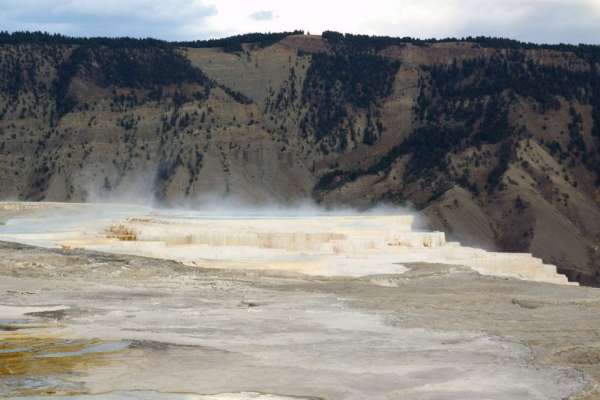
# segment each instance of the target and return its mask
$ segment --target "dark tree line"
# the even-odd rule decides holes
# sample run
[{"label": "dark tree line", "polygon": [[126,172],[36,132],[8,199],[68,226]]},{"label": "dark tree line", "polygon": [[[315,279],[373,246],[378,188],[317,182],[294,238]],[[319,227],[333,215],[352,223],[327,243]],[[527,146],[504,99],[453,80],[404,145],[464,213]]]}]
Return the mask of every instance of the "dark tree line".
[{"label": "dark tree line", "polygon": [[117,47],[134,48],[160,47],[167,46],[169,42],[150,38],[141,39],[128,37],[120,37],[116,38],[100,37],[91,38],[66,36],[61,34],[53,34],[38,31],[32,32],[27,31],[15,32],[0,31],[0,44],[19,45],[77,45]]},{"label": "dark tree line", "polygon": [[353,122],[349,120],[348,107],[368,110],[369,122],[366,133],[368,142],[374,142],[375,129],[383,129],[375,120],[376,116],[371,114],[371,108],[375,108],[379,101],[391,93],[395,75],[399,67],[399,62],[391,60],[375,55],[364,53],[338,53],[336,54],[314,54],[304,82],[302,93],[302,102],[308,106],[308,110],[301,123],[301,129],[312,133],[317,142],[326,139],[329,143],[338,145],[341,150],[346,146],[347,131],[353,129]]},{"label": "dark tree line", "polygon": [[363,52],[380,51],[392,45],[402,45],[410,43],[416,45],[425,46],[432,42],[430,42],[408,37],[399,38],[399,37],[380,36],[358,35],[348,33],[344,34],[333,31],[324,31],[322,37],[326,40],[337,50],[342,50],[358,52]]},{"label": "dark tree line", "polygon": [[[201,48],[222,48],[228,51],[242,51],[241,44],[252,43],[262,46],[267,46],[275,43],[290,35],[303,34],[302,29],[288,32],[268,33],[251,33],[216,39],[188,41],[167,41],[150,38],[117,37],[113,38],[97,37],[88,38],[67,36],[59,34],[52,34],[45,32],[31,32],[27,31],[15,32],[0,31],[0,44],[43,44],[66,45],[86,45],[116,47],[148,47],[167,46]],[[467,42],[474,43],[482,47],[504,49],[522,50],[527,49],[545,49],[572,52],[587,60],[600,60],[600,46],[584,44],[575,45],[569,44],[539,44],[523,42],[511,39],[484,36],[456,38],[452,37],[437,39],[421,39],[408,37],[373,36],[365,35],[345,34],[333,31],[324,31],[322,37],[334,46],[341,46],[358,51],[378,51],[393,45],[413,44],[419,46],[426,46],[437,43],[456,42]]]},{"label": "dark tree line", "polygon": [[193,41],[177,42],[172,42],[172,44],[179,47],[202,48],[223,48],[224,51],[231,52],[238,52],[243,50],[241,45],[247,43],[255,44],[261,47],[267,47],[278,42],[291,35],[300,35],[305,33],[299,29],[291,32],[269,33],[253,33],[238,35],[220,39],[214,39]]},{"label": "dark tree line", "polygon": [[409,44],[420,46],[428,46],[435,43],[464,42],[473,43],[481,47],[512,50],[544,49],[565,52],[572,52],[587,60],[600,58],[600,46],[596,45],[582,44],[575,45],[569,44],[539,44],[504,38],[480,36],[469,36],[460,38],[452,37],[436,39],[437,38],[422,39],[410,37],[400,37],[359,35],[347,33],[342,33],[334,31],[324,31],[322,37],[335,47],[342,47],[357,51],[379,51],[393,45],[398,46]]},{"label": "dark tree line", "polygon": [[189,60],[173,49],[169,48],[152,47],[142,50],[126,48],[113,48],[105,47],[91,48],[86,48],[85,68],[93,68],[97,65],[99,80],[102,85],[106,87],[112,85],[124,87],[136,87],[143,88],[155,85],[166,85],[182,83],[197,83],[203,85],[211,86],[211,81],[201,70],[193,66]]},{"label": "dark tree line", "polygon": [[533,99],[545,108],[556,106],[558,97],[562,97],[566,99],[583,101],[588,99],[590,94],[590,71],[576,71],[560,67],[540,65],[525,57],[524,53],[517,51],[512,51],[502,55],[497,55],[490,58],[483,58],[468,60],[448,66],[442,65],[436,65],[426,68],[431,77],[434,96],[448,100],[459,99],[471,99],[483,96],[497,95],[502,92],[507,90],[524,97]]},{"label": "dark tree line", "polygon": [[304,32],[300,30],[290,32],[270,33],[252,33],[234,36],[220,39],[216,39],[189,41],[174,41],[172,42],[150,38],[115,37],[116,38],[96,37],[89,38],[81,37],[72,37],[59,34],[52,34],[45,32],[26,32],[28,31],[10,33],[6,31],[0,31],[0,44],[23,45],[21,44],[72,45],[101,46],[112,48],[145,48],[168,47],[213,48],[222,48],[226,51],[242,51],[241,45],[245,43],[251,43],[265,47],[274,44],[290,35],[300,34]]},{"label": "dark tree line", "polygon": [[[534,100],[541,112],[560,108],[560,98],[573,102],[592,105],[592,135],[600,139],[600,80],[597,60],[592,57],[589,62],[589,69],[575,70],[561,67],[540,65],[526,58],[522,52],[512,51],[486,59],[469,60],[447,66],[438,65],[427,68],[430,76],[431,97],[425,96],[419,103],[417,114],[421,116],[426,124],[433,125],[446,118],[459,123],[467,130],[475,133],[470,139],[469,144],[477,146],[483,143],[497,143],[507,139],[514,134],[508,120],[508,106],[518,97]],[[600,154],[587,148],[582,136],[583,127],[580,115],[570,108],[571,122],[569,126],[569,155],[575,159],[580,159],[589,170],[595,172],[598,178],[597,184],[600,185]]]},{"label": "dark tree line", "polygon": [[[600,140],[600,60],[594,58],[595,46],[587,47],[590,68],[578,70],[554,66],[544,66],[529,60],[519,48],[515,42],[489,40],[488,45],[510,44],[514,49],[489,58],[481,58],[445,65],[435,65],[425,68],[426,77],[419,82],[421,90],[415,109],[418,125],[403,143],[393,148],[371,166],[351,171],[333,171],[323,176],[315,187],[316,191],[331,190],[364,175],[372,175],[388,170],[398,158],[410,155],[405,171],[405,180],[410,182],[425,176],[433,171],[448,172],[448,156],[467,147],[479,147],[484,144],[496,145],[496,164],[490,169],[487,185],[489,190],[496,188],[514,156],[515,136],[520,133],[509,119],[509,108],[519,97],[533,100],[541,113],[560,107],[560,99],[592,105],[593,135]],[[580,115],[571,109],[571,122],[569,126],[569,143],[567,151],[563,151],[557,142],[548,142],[549,150],[563,159],[569,157],[581,162],[598,176],[597,184],[600,185],[600,153],[587,148],[582,136],[583,127]],[[352,49],[364,54],[365,49],[381,48],[389,42],[388,38],[377,38],[370,48],[368,37],[354,38],[330,32],[330,40],[353,42]],[[464,178],[461,184],[471,190],[477,190]],[[338,54],[346,48],[338,46],[335,50]]]},{"label": "dark tree line", "polygon": [[79,73],[84,71],[101,87],[120,87],[150,89],[171,84],[196,83],[209,89],[215,85],[201,70],[193,66],[188,59],[181,55],[174,49],[166,47],[131,48],[80,45],[75,47],[68,58],[57,67],[57,76],[53,84],[53,94],[56,101],[57,118],[70,111],[76,106],[77,102],[69,93],[69,86],[72,79]]}]

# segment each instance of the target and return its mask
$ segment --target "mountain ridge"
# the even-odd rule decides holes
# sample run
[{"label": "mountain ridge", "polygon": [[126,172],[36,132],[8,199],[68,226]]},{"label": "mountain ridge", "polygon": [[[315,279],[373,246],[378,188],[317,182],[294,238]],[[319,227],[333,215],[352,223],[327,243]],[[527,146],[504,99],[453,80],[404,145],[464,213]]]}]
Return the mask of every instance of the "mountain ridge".
[{"label": "mountain ridge", "polygon": [[279,34],[249,35],[212,42],[167,42],[144,39],[80,39],[34,33],[0,34],[0,131],[1,197],[34,200],[85,200],[133,193],[134,197],[151,197],[162,202],[186,201],[192,203],[206,195],[239,197],[252,201],[274,200],[285,202],[309,197],[326,206],[349,205],[367,207],[383,202],[414,206],[428,216],[432,226],[463,242],[506,251],[528,251],[555,265],[572,280],[591,285],[600,285],[600,46],[587,45],[539,45],[494,38],[445,39],[436,41],[343,34],[329,31],[318,37],[297,31]]}]

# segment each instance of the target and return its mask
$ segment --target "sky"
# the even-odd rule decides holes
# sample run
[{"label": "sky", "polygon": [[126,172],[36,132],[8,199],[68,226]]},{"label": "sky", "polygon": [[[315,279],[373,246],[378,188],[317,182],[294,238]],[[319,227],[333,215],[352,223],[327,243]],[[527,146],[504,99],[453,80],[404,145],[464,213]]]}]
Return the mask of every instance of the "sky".
[{"label": "sky", "polygon": [[426,38],[477,36],[499,36],[540,43],[581,43],[600,44],[600,0],[349,0],[343,1],[333,0],[91,0],[0,0],[0,30],[39,30],[74,36],[112,36],[152,37],[169,40],[190,40],[216,38],[251,32],[275,32],[301,29],[317,35],[326,30],[374,35],[407,36]]}]

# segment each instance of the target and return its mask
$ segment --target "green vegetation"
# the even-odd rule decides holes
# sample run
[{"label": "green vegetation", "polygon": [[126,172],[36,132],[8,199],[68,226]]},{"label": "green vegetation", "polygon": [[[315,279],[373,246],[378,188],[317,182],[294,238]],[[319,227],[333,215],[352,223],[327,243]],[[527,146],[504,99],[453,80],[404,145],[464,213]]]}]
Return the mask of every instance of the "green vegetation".
[{"label": "green vegetation", "polygon": [[376,55],[356,53],[331,55],[323,54],[315,54],[308,70],[302,91],[302,102],[308,106],[308,110],[301,122],[301,130],[306,134],[312,134],[317,142],[325,141],[330,147],[342,150],[347,146],[346,138],[349,133],[358,136],[354,123],[349,114],[349,108],[369,110],[369,121],[366,134],[366,143],[373,143],[382,127],[375,109],[381,100],[391,93],[395,75],[399,67],[399,63]]},{"label": "green vegetation", "polygon": [[[531,135],[518,120],[509,118],[524,99],[541,114],[557,110],[568,101],[570,109],[567,142],[550,139],[544,142],[550,153],[562,162],[578,163],[595,172],[600,186],[600,62],[600,46],[540,45],[496,38],[477,37],[429,40],[345,34],[326,30],[322,36],[331,46],[332,52],[301,55],[310,57],[311,62],[304,76],[304,64],[293,65],[290,56],[290,77],[277,91],[272,89],[264,107],[269,119],[265,131],[278,134],[283,142],[291,131],[315,142],[323,153],[344,151],[352,144],[375,145],[384,133],[381,107],[385,98],[391,94],[400,63],[383,56],[381,51],[390,46],[426,46],[446,42],[470,42],[475,47],[502,49],[475,58],[421,67],[413,130],[402,143],[368,166],[352,171],[334,171],[322,177],[316,189],[332,188],[366,174],[373,175],[388,171],[396,160],[406,157],[405,181],[411,182],[440,173],[450,181],[472,189],[468,167],[453,167],[452,158],[467,149],[485,146],[491,160],[487,167],[489,189],[498,187],[519,139]],[[166,111],[157,130],[162,144],[168,142],[168,135],[193,131],[196,116],[182,109],[187,101],[197,101],[202,114],[198,118],[209,137],[217,132],[214,119],[206,116],[202,103],[208,99],[212,89],[218,87],[239,103],[250,104],[252,99],[228,87],[212,81],[186,58],[180,47],[219,48],[229,52],[243,52],[246,48],[268,46],[300,31],[276,33],[240,35],[228,38],[201,41],[169,42],[152,39],[117,38],[75,38],[38,32],[0,33],[0,44],[11,45],[0,57],[0,88],[5,100],[0,115],[18,119],[41,116],[55,122],[74,109],[91,110],[100,106],[122,114],[115,123],[127,133],[124,137],[132,149],[139,121],[130,112],[133,107],[153,100],[164,105]],[[567,52],[564,67],[536,62],[527,49],[546,49]],[[83,102],[71,84],[78,78],[112,96],[106,105],[94,101],[95,90],[87,91]],[[174,156],[160,166],[159,180],[164,181],[183,162]],[[51,162],[35,172],[38,179],[33,185],[43,190]],[[587,109],[591,105],[593,141],[584,140],[584,127],[588,130]],[[38,144],[40,154],[51,137],[49,132]],[[39,77],[54,74],[51,84]],[[22,134],[11,127],[12,139]],[[578,57],[577,62],[570,64],[570,57]],[[30,54],[41,54],[37,60]]]},{"label": "green vegetation", "polygon": [[[526,58],[524,53],[517,51],[509,51],[489,58],[469,60],[448,66],[438,65],[427,68],[430,76],[429,84],[430,94],[423,92],[417,107],[417,112],[425,126],[436,127],[439,121],[447,121],[468,133],[463,136],[461,141],[450,142],[443,152],[448,153],[464,146],[479,146],[483,144],[495,144],[504,142],[514,136],[516,127],[509,124],[508,109],[520,98],[533,100],[541,113],[560,108],[560,99],[583,104],[593,104],[594,130],[597,130],[600,123],[597,106],[600,94],[595,86],[595,69],[581,70],[541,65]],[[570,143],[568,147],[569,155],[575,159],[581,158],[591,171],[597,170],[598,156],[588,150],[581,134],[583,128],[581,116],[571,107],[571,121],[569,128]],[[496,187],[500,173],[506,169],[506,155],[511,153],[506,149],[497,152],[501,161],[488,178],[489,187]],[[426,146],[421,149],[425,157],[436,157],[442,159],[439,149],[432,145],[429,151]],[[564,155],[557,142],[551,146],[551,153]],[[436,166],[443,170],[443,162]]]},{"label": "green vegetation", "polygon": [[[57,77],[53,84],[53,93],[56,103],[57,119],[69,112],[77,105],[77,101],[69,92],[70,83],[77,74],[84,71],[91,77],[98,86],[106,88],[114,87],[146,89],[150,91],[149,97],[158,99],[162,96],[160,87],[168,85],[195,84],[204,87],[204,93],[200,92],[198,98],[204,98],[208,96],[208,92],[215,84],[199,69],[191,65],[188,59],[181,55],[174,49],[166,47],[148,47],[144,48],[136,47],[114,47],[81,45],[74,48],[69,57],[57,67]],[[136,104],[135,98],[120,95],[113,98],[113,104],[122,106],[128,103]]]},{"label": "green vegetation", "polygon": [[571,117],[571,121],[568,126],[569,133],[570,139],[568,146],[568,151],[577,156],[585,154],[586,150],[586,145],[581,132],[583,128],[583,121],[581,115],[575,111],[575,110],[572,106],[569,111]]},{"label": "green vegetation", "polygon": [[24,84],[24,76],[21,62],[17,59],[13,59],[12,62],[2,63],[2,68],[0,68],[0,90],[5,93],[7,93],[13,100],[17,97]]},{"label": "green vegetation", "polygon": [[423,39],[408,37],[375,36],[365,35],[345,34],[333,31],[325,31],[322,35],[330,44],[336,48],[342,48],[365,52],[366,51],[380,51],[390,46],[402,46],[408,44],[425,47],[438,43],[472,43],[481,47],[512,50],[520,50],[543,49],[559,51],[567,51],[572,52],[588,60],[595,59],[600,59],[600,46],[581,44],[577,45],[561,44],[554,45],[523,42],[511,39],[492,37],[479,36],[475,37],[470,36],[460,38],[452,37],[436,39],[435,38]]},{"label": "green vegetation", "polygon": [[248,97],[241,93],[221,84],[216,85],[220,88],[237,102],[241,104],[250,104],[254,101]]},{"label": "green vegetation", "polygon": [[491,191],[496,188],[500,184],[502,177],[508,168],[509,164],[514,158],[515,150],[514,145],[511,139],[507,141],[502,143],[498,151],[498,161],[496,165],[490,172],[488,176],[488,190]]},{"label": "green vegetation", "polygon": [[379,51],[393,45],[404,45],[408,43],[425,46],[432,41],[425,41],[408,37],[400,38],[385,36],[375,36],[348,34],[344,34],[333,31],[324,31],[322,37],[326,40],[337,50],[346,50],[358,52],[362,52]]},{"label": "green vegetation", "polygon": [[155,85],[164,85],[186,83],[196,83],[211,86],[212,82],[198,69],[192,66],[187,59],[172,49],[159,47],[142,49],[136,48],[119,47],[113,48],[102,46],[98,47],[82,46],[74,49],[69,58],[58,69],[57,94],[63,94],[64,88],[75,74],[83,69],[96,72],[93,76],[98,84],[103,87],[115,86],[137,88],[145,88]]},{"label": "green vegetation", "polygon": [[14,45],[31,44],[69,45],[98,47],[101,46],[112,48],[135,48],[178,47],[205,48],[221,48],[225,51],[233,52],[242,50],[241,44],[250,43],[263,47],[271,45],[281,40],[290,35],[299,34],[304,34],[300,29],[292,32],[268,33],[252,33],[240,35],[219,39],[171,42],[149,38],[140,39],[127,37],[109,38],[95,38],[71,37],[58,34],[51,34],[44,32],[15,32],[11,33],[4,31],[0,31],[0,44],[10,44]]},{"label": "green vegetation", "polygon": [[[40,46],[43,53],[49,52],[48,48],[57,48],[66,53],[67,57],[61,57],[60,52],[46,55],[57,63],[55,77],[51,89],[55,110],[51,118],[55,122],[78,105],[78,101],[69,91],[71,81],[80,73],[84,72],[98,85],[105,88],[116,87],[149,90],[147,99],[158,101],[163,95],[162,87],[167,85],[196,84],[204,88],[193,95],[196,100],[206,99],[211,88],[217,85],[180,53],[177,47],[222,47],[227,51],[240,51],[242,43],[251,43],[261,46],[267,46],[281,40],[290,34],[301,34],[302,31],[262,34],[249,34],[214,40],[186,42],[169,42],[152,39],[118,38],[78,38],[40,32],[18,32],[10,33],[3,31],[0,35],[0,44],[15,45],[33,45]],[[35,75],[37,66],[32,62],[25,64],[18,58],[14,57],[2,63],[0,70],[0,89],[14,100],[28,82],[34,81],[31,77]],[[218,85],[222,89],[237,102],[248,105],[252,100],[242,94],[223,85]],[[127,104],[136,104],[135,99],[120,95],[113,98],[113,106],[121,110]],[[179,92],[172,99],[177,102],[185,100]],[[37,85],[30,85],[34,91]],[[7,110],[0,110],[3,114]]]},{"label": "green vegetation", "polygon": [[260,47],[266,47],[276,43],[291,35],[300,35],[305,33],[301,30],[296,30],[291,32],[271,33],[252,33],[240,35],[219,39],[213,39],[197,41],[177,42],[171,43],[179,47],[202,48],[221,48],[227,52],[238,52],[242,51],[242,44],[248,43],[254,44]]},{"label": "green vegetation", "polygon": [[[459,177],[450,173],[448,163],[453,154],[470,147],[480,148],[484,144],[495,145],[496,164],[489,170],[487,182],[488,191],[497,188],[511,161],[515,156],[515,138],[526,133],[515,122],[509,120],[509,109],[522,98],[533,101],[540,113],[560,108],[562,99],[575,103],[592,104],[593,134],[600,139],[600,79],[596,60],[591,64],[589,70],[540,65],[527,58],[523,51],[510,50],[490,57],[473,59],[446,65],[434,65],[424,68],[427,74],[420,82],[421,91],[416,104],[417,127],[402,144],[390,150],[386,155],[369,167],[351,171],[333,171],[323,176],[315,187],[316,191],[331,190],[364,175],[372,175],[387,171],[396,159],[409,155],[404,174],[404,181],[409,182],[428,176],[435,170],[453,178],[455,182],[473,191],[479,190],[470,183],[467,174]],[[600,185],[600,155],[592,149],[588,149],[582,135],[583,127],[582,117],[571,107],[571,121],[569,125],[569,144],[566,153],[556,141],[546,143],[552,155],[560,156],[561,161],[569,156],[572,160],[581,160],[588,169],[595,172]],[[351,54],[362,54],[369,49],[379,49],[390,44],[390,38],[371,38],[364,36],[342,35],[329,32],[327,39],[336,43],[336,54],[352,49]],[[500,45],[503,41],[491,42],[486,43]]]},{"label": "green vegetation", "polygon": [[70,57],[57,69],[57,76],[53,84],[53,94],[55,99],[56,109],[56,119],[69,112],[76,104],[76,99],[69,95],[68,91],[70,82],[77,72],[80,64],[86,59],[86,50],[83,48],[78,48],[72,51]]},{"label": "green vegetation", "polygon": [[592,116],[594,124],[592,130],[592,135],[600,139],[600,55],[598,58],[590,62],[590,82],[591,90],[594,94],[591,99],[592,111]]},{"label": "green vegetation", "polygon": [[[410,164],[409,170],[413,173],[437,167],[443,170],[445,166],[444,155],[458,148],[461,144],[478,146],[484,143],[499,143],[514,134],[508,119],[508,109],[517,96],[534,100],[542,112],[560,107],[560,99],[592,104],[593,135],[600,139],[600,46],[586,45],[550,45],[526,43],[508,39],[484,37],[450,38],[421,40],[407,37],[401,38],[345,34],[328,31],[322,35],[333,47],[335,52],[378,52],[392,45],[400,46],[407,44],[422,46],[443,42],[470,42],[480,46],[507,50],[490,58],[481,58],[456,62],[450,65],[435,65],[428,67],[430,94],[423,90],[418,99],[416,113],[425,125],[413,134],[406,144],[419,143],[419,153]],[[542,65],[534,62],[521,50],[544,49],[573,53],[589,63],[589,70],[581,70]],[[569,127],[570,141],[569,150],[577,157],[581,156],[589,169],[596,172],[600,186],[600,156],[595,152],[586,153],[586,147],[580,132],[582,128],[580,116],[573,116],[574,120]],[[448,135],[453,140],[424,143],[414,140],[415,136],[421,134],[428,138],[434,130]],[[438,165],[420,161],[429,158],[439,160]],[[439,126],[439,121],[453,121],[449,127]],[[490,184],[494,184],[496,179],[492,175]],[[437,134],[429,139],[440,139]]]},{"label": "green vegetation", "polygon": [[[129,37],[109,38],[94,37],[90,38],[68,36],[43,32],[14,32],[0,31],[0,44],[10,44],[14,45],[27,44],[78,45],[92,45],[97,46],[137,48],[164,46],[203,48],[222,48],[226,51],[241,51],[241,44],[250,43],[262,46],[267,46],[275,43],[291,35],[305,34],[301,29],[289,32],[269,33],[252,33],[217,39],[189,41],[177,41],[171,42],[149,38],[142,39]],[[333,31],[324,31],[322,37],[335,46],[342,46],[360,51],[378,51],[393,45],[399,45],[411,44],[419,46],[427,46],[437,43],[460,42],[470,42],[482,47],[502,49],[522,50],[527,49],[544,49],[573,52],[588,60],[600,60],[600,46],[581,44],[577,45],[561,44],[555,45],[528,43],[510,39],[483,36],[456,38],[452,37],[437,39],[420,39],[409,37],[397,37],[345,34]]]},{"label": "green vegetation", "polygon": [[34,32],[23,31],[10,33],[5,31],[0,31],[0,44],[21,45],[79,45],[88,45],[99,46],[137,48],[163,46],[169,42],[149,38],[143,39],[139,39],[127,37],[115,38],[94,38],[72,37],[59,34],[50,34],[46,32],[42,32],[38,31]]},{"label": "green vegetation", "polygon": [[427,68],[430,73],[433,95],[448,101],[459,99],[472,99],[484,96],[497,96],[507,91],[520,96],[533,99],[545,109],[556,107],[559,95],[568,100],[582,100],[588,93],[580,88],[588,88],[590,76],[588,71],[575,71],[564,68],[544,66],[527,59],[524,53],[516,51],[511,51],[502,55],[497,55],[492,57],[467,60],[461,63],[454,63],[450,66],[438,65]]}]

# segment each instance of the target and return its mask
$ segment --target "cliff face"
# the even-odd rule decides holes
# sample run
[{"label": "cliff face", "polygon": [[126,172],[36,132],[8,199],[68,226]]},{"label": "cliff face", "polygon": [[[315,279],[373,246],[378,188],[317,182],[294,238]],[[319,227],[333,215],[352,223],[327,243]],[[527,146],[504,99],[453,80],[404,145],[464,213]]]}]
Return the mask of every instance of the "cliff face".
[{"label": "cliff face", "polygon": [[330,33],[324,36],[296,35],[250,43],[225,43],[222,48],[194,43],[171,44],[134,41],[74,41],[46,38],[9,40],[4,36],[0,52],[0,197],[34,200],[92,200],[112,197],[195,203],[204,196],[286,201],[311,197],[326,205],[349,204],[366,207],[378,202],[413,205],[429,216],[430,224],[464,243],[508,251],[529,251],[558,267],[571,278],[589,284],[600,284],[600,54],[596,47],[536,47],[505,41],[480,40],[432,43],[342,36]]}]

